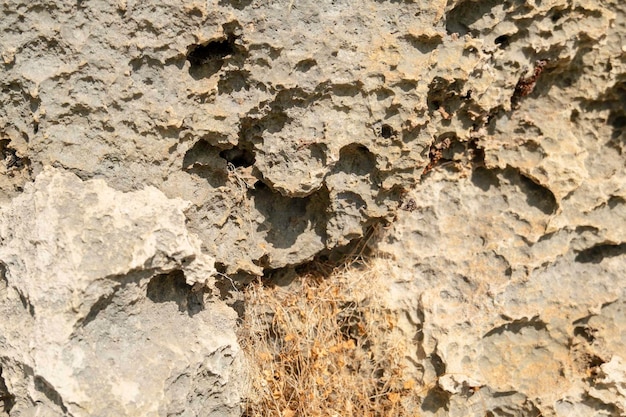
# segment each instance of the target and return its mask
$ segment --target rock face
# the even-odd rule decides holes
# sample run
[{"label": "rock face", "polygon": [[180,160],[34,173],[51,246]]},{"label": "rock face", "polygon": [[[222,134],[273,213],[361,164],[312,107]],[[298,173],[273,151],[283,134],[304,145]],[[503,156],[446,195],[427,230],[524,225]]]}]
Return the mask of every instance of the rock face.
[{"label": "rock face", "polygon": [[[15,175],[3,189],[5,200],[24,184],[23,170],[40,171],[42,166],[53,165],[73,171],[82,178],[102,177],[113,187],[127,192],[152,184],[170,196],[193,202],[186,214],[190,224],[224,272],[261,274],[264,270],[296,265],[360,237],[369,226],[391,217],[402,196],[438,160],[476,159],[478,147],[487,150],[488,163],[504,169],[511,164],[560,200],[581,185],[586,153],[571,129],[577,122],[571,97],[554,94],[564,89],[585,89],[580,78],[594,45],[606,39],[616,11],[592,3],[575,7],[556,0],[532,7],[519,3],[438,2],[434,4],[371,2],[298,2],[272,7],[248,1],[133,3],[96,2],[24,7],[5,5],[3,24],[12,32],[1,41],[4,66],[3,147]],[[608,66],[605,89],[588,98],[601,104],[620,99],[619,39],[594,59]],[[559,110],[549,118],[518,123],[532,106],[513,112],[535,88],[553,93],[551,105]],[[620,115],[614,114],[611,121],[620,124]],[[566,176],[558,167],[569,166]]]},{"label": "rock face", "polygon": [[[421,365],[415,368],[415,380],[437,381],[432,391],[441,394],[433,409],[422,409],[423,415],[521,415],[525,416],[622,415],[626,412],[626,387],[622,378],[626,337],[624,279],[625,257],[623,240],[626,204],[606,201],[572,217],[564,209],[557,215],[544,207],[546,192],[539,193],[536,185],[513,170],[479,169],[466,178],[454,179],[440,172],[408,197],[423,204],[412,212],[401,212],[378,250],[395,257],[390,266],[388,306],[402,316],[401,325],[409,341],[420,335],[410,360]],[[569,227],[551,228],[562,221]]]},{"label": "rock face", "polygon": [[[434,149],[445,148],[456,155],[473,153],[484,128],[496,129],[495,119],[508,119],[519,81],[538,59],[549,59],[550,79],[573,79],[588,48],[605,36],[615,13],[598,6],[570,8],[564,2],[529,8],[519,4],[459,2],[455,5],[372,2],[298,2],[272,7],[246,1],[137,3],[99,1],[24,7],[5,5],[3,25],[13,32],[2,40],[2,54],[5,64],[4,147],[23,167],[37,173],[42,166],[53,165],[73,171],[82,178],[104,177],[111,186],[129,192],[150,183],[169,195],[193,202],[187,213],[190,225],[226,272],[261,274],[264,270],[299,264],[326,250],[345,245],[362,235],[365,228],[382,219],[389,219],[405,190],[416,184]],[[569,140],[567,156],[573,172],[551,191],[561,198],[580,182],[581,157],[576,140]],[[526,175],[545,185],[556,163],[551,156],[524,167]],[[521,146],[537,157],[550,150],[527,139]],[[506,165],[511,151],[502,153],[494,163]],[[532,137],[543,125],[526,128]],[[19,175],[12,184],[18,188],[24,180]],[[552,147],[559,132],[543,132],[553,138]],[[7,184],[4,198],[14,194]],[[481,146],[501,146],[496,141]]]},{"label": "rock face", "polygon": [[212,259],[201,253],[199,241],[187,232],[183,210],[187,205],[180,199],[169,199],[152,186],[130,194],[110,189],[103,180],[82,181],[73,174],[46,168],[26,190],[0,211],[0,257],[2,261],[0,343],[2,355],[2,377],[11,394],[11,415],[62,415],[85,416],[154,415],[238,415],[239,383],[230,376],[240,374],[238,347],[234,332],[235,313],[223,303],[208,300],[214,272]]},{"label": "rock face", "polygon": [[236,415],[241,367],[234,332],[234,314],[211,292],[214,276],[257,276],[301,264],[351,245],[370,231],[391,222],[391,232],[376,249],[397,259],[398,277],[390,280],[390,308],[407,313],[406,335],[421,334],[413,364],[439,378],[440,391],[421,413],[462,415],[463,387],[480,387],[485,406],[493,415],[575,415],[625,413],[624,396],[624,277],[626,250],[626,39],[626,7],[621,0],[475,1],[292,0],[279,3],[250,0],[29,2],[12,0],[1,5],[0,186],[0,306],[6,319],[0,325],[0,388],[11,393],[4,407],[19,416],[34,412],[79,415]]}]

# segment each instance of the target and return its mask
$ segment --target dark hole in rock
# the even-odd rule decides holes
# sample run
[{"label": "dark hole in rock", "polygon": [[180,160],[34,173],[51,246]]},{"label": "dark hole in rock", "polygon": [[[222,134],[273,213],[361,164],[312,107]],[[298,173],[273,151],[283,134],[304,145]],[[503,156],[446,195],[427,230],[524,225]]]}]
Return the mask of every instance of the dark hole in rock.
[{"label": "dark hole in rock", "polygon": [[376,170],[376,156],[370,152],[366,146],[356,143],[344,146],[340,151],[340,161],[336,165],[336,169],[343,172],[352,173],[359,176],[363,176],[375,174]]},{"label": "dark hole in rock", "polygon": [[9,147],[10,140],[0,140],[0,157],[4,162],[7,169],[14,167],[19,168],[23,167],[28,160],[25,158],[20,158],[17,154],[15,150]]},{"label": "dark hole in rock", "polygon": [[408,42],[411,46],[417,49],[420,53],[425,54],[429,54],[435,50],[442,42],[442,38],[430,38],[421,36],[417,37],[412,35],[406,35],[401,38]]},{"label": "dark hole in rock", "polygon": [[624,110],[626,107],[626,82],[618,82],[611,88],[607,94],[607,99],[606,104],[611,106],[611,111],[607,120],[607,123],[613,127],[613,131],[610,138],[614,140],[621,137],[625,133],[626,121],[626,114]]},{"label": "dark hole in rock", "polygon": [[227,270],[227,269],[226,265],[220,262],[216,262],[215,264],[215,268],[217,272],[221,274],[225,274]]},{"label": "dark hole in rock", "polygon": [[220,156],[220,148],[212,145],[204,140],[200,140],[186,152],[183,161],[183,169],[187,172],[206,179],[213,187],[219,187],[226,184],[228,173],[226,163]]},{"label": "dark hole in rock", "polygon": [[626,115],[620,115],[611,120],[610,123],[614,128],[619,129],[626,127]]},{"label": "dark hole in rock", "polygon": [[187,58],[192,66],[203,65],[209,61],[224,58],[234,53],[234,46],[233,48],[234,37],[230,37],[227,39],[209,42],[206,44],[194,45],[190,47],[187,56]]},{"label": "dark hole in rock", "polygon": [[554,24],[555,23],[563,17],[563,11],[557,11],[551,16],[551,20]]},{"label": "dark hole in rock", "polygon": [[[261,186],[250,191],[256,209],[260,212],[264,219],[263,223],[259,227],[258,231],[266,231],[266,240],[277,249],[287,249],[292,247],[303,233],[313,233],[306,230],[313,228],[318,236],[322,236],[324,226],[327,220],[326,214],[329,203],[328,190],[323,188],[306,197],[286,197],[267,186]],[[273,268],[268,258],[264,257],[254,262],[258,265],[267,268]]]},{"label": "dark hole in rock", "polygon": [[2,369],[0,366],[0,402],[2,405],[2,410],[8,415],[15,403],[15,397],[9,391],[7,387],[4,379],[2,376]]},{"label": "dark hole in rock", "polygon": [[448,34],[458,33],[460,37],[469,34],[474,37],[478,36],[480,32],[474,27],[475,23],[486,16],[495,17],[494,12],[497,7],[501,7],[503,3],[507,4],[507,7],[515,8],[514,2],[502,2],[501,0],[482,0],[480,1],[463,1],[459,2],[449,10],[446,11],[445,27]]},{"label": "dark hole in rock", "polygon": [[422,402],[421,408],[425,411],[429,412],[434,413],[442,409],[447,411],[449,409],[450,399],[451,395],[437,387],[428,390],[428,394],[424,398]]},{"label": "dark hole in rock", "polygon": [[399,87],[402,91],[407,92],[414,91],[417,87],[417,82],[416,82],[412,80],[403,80],[395,84],[395,86]]},{"label": "dark hole in rock", "polygon": [[396,134],[395,130],[389,125],[385,124],[381,126],[381,136],[384,138],[388,139],[396,135]]},{"label": "dark hole in rock", "polygon": [[[443,408],[448,411],[450,399],[450,394],[442,390],[439,386],[436,386],[431,389],[428,392],[422,403],[422,410],[435,412]],[[446,371],[446,364],[438,354],[432,353],[430,356],[430,361],[438,377],[444,375]]]},{"label": "dark hole in rock", "polygon": [[510,39],[508,35],[502,35],[495,38],[494,43],[500,47],[501,49],[505,49],[510,43]]},{"label": "dark hole in rock", "polygon": [[197,17],[201,18],[203,15],[202,10],[196,7],[194,7],[194,8],[188,11],[188,13],[190,16]]},{"label": "dark hole in rock", "polygon": [[587,342],[592,343],[594,342],[596,338],[595,335],[596,331],[585,324],[584,326],[579,326],[575,327],[573,332],[575,336],[579,336],[586,340]]},{"label": "dark hole in rock", "polygon": [[266,268],[264,271],[265,284],[270,285],[287,286],[299,277],[303,277],[329,279],[338,269],[345,268],[348,264],[352,268],[366,268],[366,260],[375,256],[370,245],[373,241],[373,236],[378,226],[385,227],[389,224],[383,219],[374,219],[366,229],[364,235],[358,238],[352,239],[347,245],[335,247],[331,249],[323,249],[311,260],[295,266],[287,266],[279,268]]},{"label": "dark hole in rock", "polygon": [[[611,196],[607,202],[607,204],[611,210],[618,206],[624,204],[626,204],[626,199],[623,198],[618,196]],[[594,228],[590,229],[597,232],[597,229]]]},{"label": "dark hole in rock", "polygon": [[291,266],[287,266],[280,268],[268,268],[264,269],[263,275],[264,283],[268,285],[282,287],[287,287],[290,285],[300,277],[306,274],[302,273],[298,273],[297,267]]},{"label": "dark hole in rock", "polygon": [[252,260],[252,263],[258,266],[265,268],[267,268],[270,262],[270,259],[268,255],[266,254],[257,259]]},{"label": "dark hole in rock", "polygon": [[470,150],[472,157],[472,162],[475,167],[483,167],[485,164],[485,151],[483,147],[479,144],[477,140],[471,140],[468,145],[468,149]]},{"label": "dark hole in rock", "polygon": [[234,54],[236,50],[234,43],[237,37],[231,34],[227,38],[208,42],[208,43],[192,45],[188,47],[187,59],[191,65],[189,71],[190,75],[196,79],[209,77],[218,72],[222,67],[226,58]]},{"label": "dark hole in rock", "polygon": [[221,75],[220,79],[218,83],[218,92],[221,94],[230,94],[234,92],[247,91],[250,89],[249,82],[250,73],[246,71],[228,71]]},{"label": "dark hole in rock", "polygon": [[427,103],[430,111],[435,111],[445,105],[446,108],[454,109],[454,108],[458,107],[464,82],[460,80],[449,81],[440,77],[435,77],[429,85],[429,89],[427,97]]},{"label": "dark hole in rock", "polygon": [[184,272],[177,270],[166,274],[160,274],[151,279],[147,288],[147,297],[152,301],[156,303],[175,302],[178,306],[179,311],[186,313],[191,317],[204,309],[204,300],[203,296],[204,290],[196,291],[189,285],[185,282]]},{"label": "dark hole in rock", "polygon": [[590,368],[596,368],[606,363],[607,362],[600,357],[595,355],[589,355],[587,361],[589,369]]},{"label": "dark hole in rock", "polygon": [[252,166],[255,162],[255,155],[253,151],[239,147],[235,147],[230,149],[224,150],[219,153],[219,156],[223,158],[230,163],[235,167],[247,167]]}]

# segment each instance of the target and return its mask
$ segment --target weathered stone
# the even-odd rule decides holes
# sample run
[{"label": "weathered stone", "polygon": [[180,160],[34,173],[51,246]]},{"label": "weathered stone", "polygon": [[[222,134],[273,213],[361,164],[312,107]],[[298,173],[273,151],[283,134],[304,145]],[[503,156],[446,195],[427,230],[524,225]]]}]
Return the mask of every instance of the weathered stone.
[{"label": "weathered stone", "polygon": [[[401,7],[389,2],[295,2],[273,6],[241,1],[132,3],[82,2],[21,9],[17,0],[5,8],[4,27],[17,29],[3,38],[1,48],[5,63],[5,91],[11,95],[0,112],[3,122],[16,121],[2,133],[6,148],[29,159],[24,163],[36,174],[45,165],[63,166],[84,178],[103,177],[115,188],[130,191],[151,183],[171,197],[181,197],[193,203],[187,213],[190,228],[202,239],[204,248],[229,272],[253,273],[306,262],[318,253],[347,245],[380,219],[391,219],[404,190],[413,187],[429,162],[428,149],[448,140],[453,160],[472,142],[484,147],[487,165],[503,169],[512,164],[535,182],[546,185],[559,201],[581,184],[583,149],[565,127],[548,119],[527,121],[528,133],[509,140],[508,120],[516,84],[537,59],[548,59],[549,79],[574,70],[588,48],[603,39],[616,14],[592,3],[574,8],[562,0],[538,6],[469,2],[403,3]],[[478,140],[477,131],[489,128],[489,141]],[[28,175],[13,182],[17,188],[29,179]],[[7,196],[16,195],[8,184],[2,188]],[[567,177],[559,171],[562,166],[569,166]],[[519,152],[527,159],[521,166]]]},{"label": "weathered stone", "polygon": [[418,380],[437,382],[417,415],[615,415],[624,414],[624,277],[626,250],[626,60],[626,6],[622,0],[451,1],[292,0],[282,3],[245,0],[24,2],[12,0],[1,5],[0,186],[0,308],[3,312],[0,390],[9,390],[12,414],[104,414],[236,414],[239,367],[232,312],[199,288],[212,288],[214,278],[259,275],[290,268],[349,245],[388,222],[394,223],[377,250],[397,259],[389,267],[389,306],[400,313],[409,344],[417,340],[410,366]]},{"label": "weathered stone", "polygon": [[[393,310],[410,312],[412,319],[401,325],[410,341],[419,330],[420,342],[411,359],[425,369],[415,377],[438,383],[449,395],[444,402],[449,410],[434,410],[433,415],[468,415],[468,407],[477,415],[504,409],[522,415],[586,415],[607,408],[617,415],[623,413],[623,385],[614,370],[621,359],[625,339],[623,270],[626,266],[623,241],[612,241],[614,234],[624,235],[626,206],[621,199],[607,211],[608,201],[585,210],[586,216],[564,219],[565,210],[557,214],[555,201],[548,192],[513,170],[489,170],[482,168],[464,179],[454,178],[449,173],[439,172],[406,197],[421,204],[412,212],[401,212],[378,249],[396,259],[389,278],[389,305]],[[479,388],[481,400],[466,401],[469,387]],[[568,224],[563,228],[547,230],[554,221]],[[590,226],[589,219],[596,219],[595,227]]]},{"label": "weathered stone", "polygon": [[187,232],[183,211],[188,204],[179,199],[169,199],[152,186],[129,194],[116,191],[101,180],[82,181],[73,174],[46,168],[25,191],[0,211],[0,261],[2,272],[0,307],[3,319],[0,323],[0,351],[3,381],[15,399],[10,411],[16,415],[42,413],[46,415],[103,416],[136,415],[238,415],[240,359],[234,332],[234,312],[210,295],[214,277],[213,259],[201,253],[199,240]]}]

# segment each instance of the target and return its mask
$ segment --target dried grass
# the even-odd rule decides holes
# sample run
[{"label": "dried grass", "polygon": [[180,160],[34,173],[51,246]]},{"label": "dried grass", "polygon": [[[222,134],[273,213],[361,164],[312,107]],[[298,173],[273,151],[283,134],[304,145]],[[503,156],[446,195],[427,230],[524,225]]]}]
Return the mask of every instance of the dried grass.
[{"label": "dried grass", "polygon": [[250,365],[250,398],[244,415],[248,417],[335,416],[414,416],[416,410],[406,410],[408,397],[415,396],[416,382],[403,376],[403,360],[407,347],[402,337],[395,337],[396,316],[384,307],[379,296],[382,290],[380,283],[385,274],[361,264],[336,270],[326,279],[323,274],[312,272],[305,274],[287,288],[254,283],[245,290],[245,317],[241,330],[240,339]]}]

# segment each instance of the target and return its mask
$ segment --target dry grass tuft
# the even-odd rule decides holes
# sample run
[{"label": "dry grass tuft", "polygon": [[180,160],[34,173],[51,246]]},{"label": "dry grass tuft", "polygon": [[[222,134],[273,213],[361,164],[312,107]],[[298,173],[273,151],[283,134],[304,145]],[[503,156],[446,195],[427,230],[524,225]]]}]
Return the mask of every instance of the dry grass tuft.
[{"label": "dry grass tuft", "polygon": [[245,417],[268,416],[406,416],[416,414],[405,410],[406,397],[414,395],[416,382],[403,376],[403,360],[406,347],[402,337],[395,337],[396,316],[384,308],[380,298],[383,273],[367,267],[353,266],[333,272],[328,279],[317,273],[305,274],[287,288],[255,283],[246,288],[245,299],[246,310],[240,338],[251,368],[250,382],[252,395],[247,406]]}]

